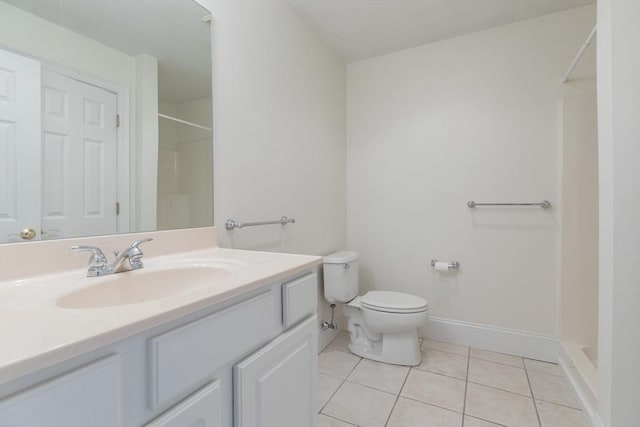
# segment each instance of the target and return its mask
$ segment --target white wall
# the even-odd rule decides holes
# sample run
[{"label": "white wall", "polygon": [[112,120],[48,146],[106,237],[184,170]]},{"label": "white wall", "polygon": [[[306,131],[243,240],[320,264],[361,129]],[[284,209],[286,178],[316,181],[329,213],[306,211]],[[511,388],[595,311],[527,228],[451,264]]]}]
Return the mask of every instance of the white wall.
[{"label": "white wall", "polygon": [[640,406],[637,399],[640,394],[640,370],[638,362],[640,351],[640,335],[638,331],[640,316],[638,305],[640,298],[640,173],[640,52],[637,45],[640,38],[640,2],[621,0],[599,0],[598,5],[598,118],[600,197],[600,231],[599,242],[600,271],[599,324],[599,383],[598,410],[604,425],[608,427],[640,426]]},{"label": "white wall", "polygon": [[157,229],[157,196],[159,139],[158,112],[158,59],[146,54],[136,55],[136,116],[137,122],[135,143],[133,153],[135,160],[134,165],[135,175],[135,231],[152,231]]},{"label": "white wall", "polygon": [[[558,317],[561,153],[560,98],[572,89],[563,88],[559,81],[595,22],[595,7],[586,7],[427,45],[348,65],[347,210],[348,247],[361,253],[361,288],[406,291],[429,299],[431,316],[557,337],[560,331]],[[467,208],[466,201],[503,202],[538,201],[548,199],[554,208]],[[460,261],[460,271],[448,274],[435,273],[428,263],[432,258]]]},{"label": "white wall", "polygon": [[0,45],[45,61],[66,67],[88,76],[101,79],[126,88],[133,88],[135,84],[135,58],[102,44],[12,6],[0,1]]},{"label": "white wall", "polygon": [[[345,65],[295,14],[285,1],[203,1],[212,12],[214,121],[214,217],[223,246],[229,247],[323,255],[345,247]],[[229,218],[246,221],[276,219],[283,215],[294,217],[297,223],[283,227],[279,225],[249,228],[227,232],[223,223]],[[321,319],[328,319],[327,307],[320,295],[319,312]],[[326,335],[321,335],[320,346],[326,341]]]}]

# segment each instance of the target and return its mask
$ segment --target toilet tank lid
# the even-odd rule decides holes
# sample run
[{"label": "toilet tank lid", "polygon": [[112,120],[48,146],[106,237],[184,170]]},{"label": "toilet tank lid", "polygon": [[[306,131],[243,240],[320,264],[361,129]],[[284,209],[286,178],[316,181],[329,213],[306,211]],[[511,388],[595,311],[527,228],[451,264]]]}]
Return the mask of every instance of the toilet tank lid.
[{"label": "toilet tank lid", "polygon": [[324,257],[324,264],[341,264],[351,262],[358,259],[358,253],[354,251],[339,251]]}]

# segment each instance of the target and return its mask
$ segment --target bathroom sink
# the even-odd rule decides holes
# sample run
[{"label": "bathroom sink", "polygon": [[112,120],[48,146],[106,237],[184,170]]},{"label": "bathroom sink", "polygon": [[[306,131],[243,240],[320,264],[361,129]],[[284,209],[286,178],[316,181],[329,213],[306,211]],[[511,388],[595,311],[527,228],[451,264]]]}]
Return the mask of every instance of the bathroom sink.
[{"label": "bathroom sink", "polygon": [[178,295],[211,286],[230,277],[232,273],[230,269],[218,266],[199,265],[191,266],[157,269],[153,270],[143,269],[115,274],[98,279],[86,279],[100,281],[94,285],[68,294],[57,300],[58,307],[73,309],[82,309],[112,307],[146,302]]}]

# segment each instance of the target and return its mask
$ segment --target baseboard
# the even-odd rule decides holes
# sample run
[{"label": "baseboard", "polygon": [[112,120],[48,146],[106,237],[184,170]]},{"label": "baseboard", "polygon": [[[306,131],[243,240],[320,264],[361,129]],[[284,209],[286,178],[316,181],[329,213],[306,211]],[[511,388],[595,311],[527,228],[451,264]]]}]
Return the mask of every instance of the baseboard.
[{"label": "baseboard", "polygon": [[329,329],[323,330],[319,325],[318,330],[318,353],[322,352],[337,336],[341,331],[338,329]]},{"label": "baseboard", "polygon": [[600,419],[597,410],[597,399],[587,382],[580,373],[568,352],[561,345],[559,359],[559,363],[562,368],[572,387],[580,404],[587,415],[591,423],[592,427],[604,427],[604,425]]},{"label": "baseboard", "polygon": [[497,352],[511,354],[533,359],[557,363],[560,349],[560,342],[558,338],[521,331],[465,322],[442,318],[431,317],[425,325],[417,330],[420,337]]}]

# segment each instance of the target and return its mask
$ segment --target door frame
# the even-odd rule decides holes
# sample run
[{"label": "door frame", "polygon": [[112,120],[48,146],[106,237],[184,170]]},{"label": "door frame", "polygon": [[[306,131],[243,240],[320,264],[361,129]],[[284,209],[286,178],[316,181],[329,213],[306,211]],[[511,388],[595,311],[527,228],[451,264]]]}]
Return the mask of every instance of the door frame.
[{"label": "door frame", "polygon": [[116,177],[117,181],[116,194],[117,201],[120,205],[120,211],[116,218],[116,233],[126,233],[131,232],[135,209],[132,176],[130,169],[131,162],[130,139],[130,90],[101,79],[87,76],[77,71],[39,59],[35,58],[41,62],[42,69],[60,74],[67,77],[102,89],[116,95],[116,112],[120,117],[120,123],[116,130],[116,152],[117,164]]}]

